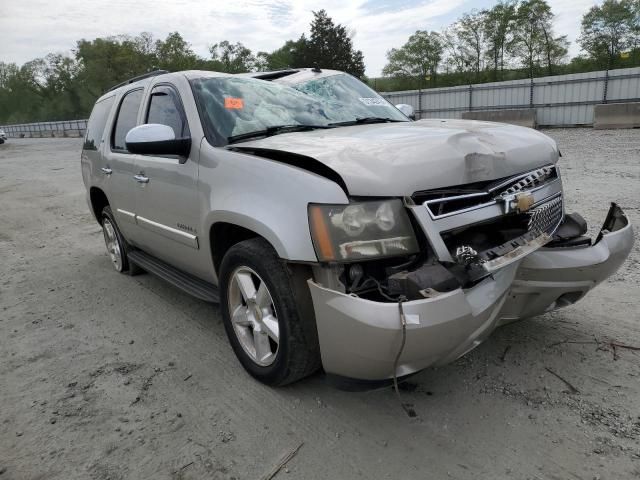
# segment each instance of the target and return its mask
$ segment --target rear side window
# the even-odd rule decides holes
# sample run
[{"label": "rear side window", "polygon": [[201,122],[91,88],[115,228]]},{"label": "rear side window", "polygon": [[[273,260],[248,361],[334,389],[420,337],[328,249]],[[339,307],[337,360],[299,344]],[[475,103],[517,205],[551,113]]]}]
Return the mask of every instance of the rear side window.
[{"label": "rear side window", "polygon": [[96,103],[91,114],[87,125],[87,129],[83,146],[83,150],[97,150],[101,142],[108,117],[114,102],[115,96],[111,96]]},{"label": "rear side window", "polygon": [[128,132],[137,125],[137,117],[143,93],[143,89],[139,89],[127,93],[123,98],[119,109],[112,136],[112,149],[115,150],[126,152],[126,148],[125,139]]},{"label": "rear side window", "polygon": [[189,130],[182,104],[177,93],[173,88],[165,86],[159,86],[152,90],[149,106],[146,123],[160,124],[169,126],[173,129],[176,138],[183,138],[189,136]]}]

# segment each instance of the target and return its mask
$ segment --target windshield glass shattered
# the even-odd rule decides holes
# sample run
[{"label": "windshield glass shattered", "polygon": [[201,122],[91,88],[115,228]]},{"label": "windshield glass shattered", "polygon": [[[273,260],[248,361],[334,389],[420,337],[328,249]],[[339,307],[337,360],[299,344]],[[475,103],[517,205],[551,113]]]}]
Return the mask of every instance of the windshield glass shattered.
[{"label": "windshield glass shattered", "polygon": [[205,129],[214,137],[216,145],[224,145],[254,137],[265,136],[306,129],[334,127],[338,125],[367,121],[408,121],[406,117],[384,99],[365,85],[349,75],[341,74],[314,80],[292,86],[256,79],[237,77],[204,78],[193,80],[192,85]]}]

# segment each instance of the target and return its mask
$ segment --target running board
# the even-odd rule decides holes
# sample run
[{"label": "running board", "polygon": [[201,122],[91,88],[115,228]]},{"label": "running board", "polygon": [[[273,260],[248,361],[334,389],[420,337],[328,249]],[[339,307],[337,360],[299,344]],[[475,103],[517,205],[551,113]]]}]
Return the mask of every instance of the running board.
[{"label": "running board", "polygon": [[180,270],[170,265],[159,259],[139,250],[135,250],[127,254],[129,262],[134,263],[146,271],[160,277],[169,283],[195,297],[202,300],[213,303],[219,303],[219,296],[217,287],[212,284]]}]

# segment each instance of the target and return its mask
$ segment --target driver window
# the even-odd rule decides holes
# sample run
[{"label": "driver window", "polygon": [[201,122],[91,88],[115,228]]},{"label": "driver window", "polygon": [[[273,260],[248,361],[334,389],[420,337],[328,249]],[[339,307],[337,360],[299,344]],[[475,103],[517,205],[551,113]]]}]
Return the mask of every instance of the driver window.
[{"label": "driver window", "polygon": [[159,86],[152,90],[149,106],[146,123],[162,124],[169,126],[173,129],[176,138],[183,138],[189,136],[189,131],[185,115],[177,94],[172,88],[164,86]]}]

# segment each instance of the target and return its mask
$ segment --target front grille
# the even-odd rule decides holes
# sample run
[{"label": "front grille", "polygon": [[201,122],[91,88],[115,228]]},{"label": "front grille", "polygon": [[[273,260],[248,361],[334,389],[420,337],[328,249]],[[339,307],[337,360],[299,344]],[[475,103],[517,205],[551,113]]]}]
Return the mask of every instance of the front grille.
[{"label": "front grille", "polygon": [[411,197],[415,203],[421,203],[425,205],[433,218],[437,219],[494,204],[501,199],[523,191],[536,189],[557,179],[558,175],[555,165],[549,165],[521,174],[496,180],[481,182],[442,189],[422,191],[414,193]]},{"label": "front grille", "polygon": [[450,254],[456,259],[455,253],[462,247],[468,247],[476,251],[481,262],[491,262],[501,257],[512,258],[509,254],[533,244],[541,246],[550,241],[563,219],[563,203],[562,194],[557,194],[535,205],[527,212],[505,214],[480,223],[468,225],[442,234],[442,238]]},{"label": "front grille", "polygon": [[545,233],[551,236],[555,231],[561,222],[563,213],[563,205],[562,198],[559,194],[558,196],[534,208],[527,212],[529,216],[528,229],[538,235]]}]

